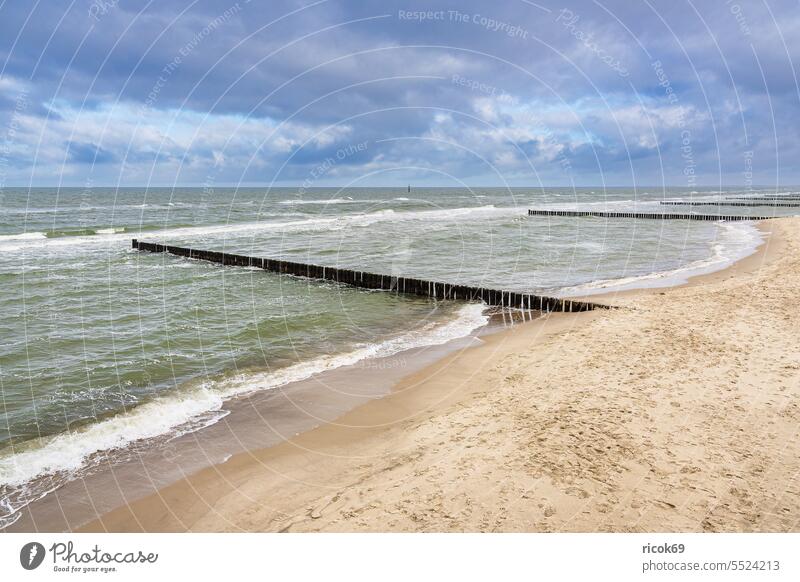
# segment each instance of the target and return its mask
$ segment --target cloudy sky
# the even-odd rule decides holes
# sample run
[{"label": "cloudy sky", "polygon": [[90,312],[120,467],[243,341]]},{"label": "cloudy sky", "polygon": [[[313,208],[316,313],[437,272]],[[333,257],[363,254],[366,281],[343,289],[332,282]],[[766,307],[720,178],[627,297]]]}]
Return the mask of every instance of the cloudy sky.
[{"label": "cloudy sky", "polygon": [[800,11],[796,0],[677,0],[532,2],[527,0],[426,2],[165,0],[43,0],[0,3],[0,186],[59,185],[388,185],[411,183],[435,185],[669,185],[686,187],[743,184],[800,184],[800,87],[794,63],[800,55]]}]

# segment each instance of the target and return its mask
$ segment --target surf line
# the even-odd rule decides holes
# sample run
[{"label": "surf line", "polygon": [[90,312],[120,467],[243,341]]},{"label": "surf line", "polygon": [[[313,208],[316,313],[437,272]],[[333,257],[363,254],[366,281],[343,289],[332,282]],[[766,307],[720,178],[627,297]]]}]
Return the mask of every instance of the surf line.
[{"label": "surf line", "polygon": [[228,266],[253,267],[276,273],[335,282],[360,288],[386,291],[428,297],[445,300],[482,301],[487,305],[548,312],[578,312],[610,308],[610,306],[592,302],[578,301],[525,293],[423,280],[414,278],[378,274],[355,270],[344,269],[206,250],[202,250],[151,243],[132,239],[132,248],[141,251],[168,254],[213,262]]}]

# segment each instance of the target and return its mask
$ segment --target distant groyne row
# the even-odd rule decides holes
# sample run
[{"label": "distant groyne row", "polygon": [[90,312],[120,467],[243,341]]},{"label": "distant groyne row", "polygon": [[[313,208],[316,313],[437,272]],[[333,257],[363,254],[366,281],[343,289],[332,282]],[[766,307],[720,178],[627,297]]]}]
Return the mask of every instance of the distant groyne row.
[{"label": "distant groyne row", "polygon": [[751,197],[742,197],[726,196],[725,198],[729,200],[754,201],[796,201],[800,200],[800,196],[787,195],[785,196],[773,196]]},{"label": "distant groyne row", "polygon": [[696,202],[686,201],[660,201],[661,205],[684,206],[720,206],[743,207],[756,207],[760,206],[777,207],[800,207],[800,201],[796,202],[791,202],[775,201],[764,199],[752,199],[749,201],[729,201],[725,200],[719,201],[700,201]]},{"label": "distant groyne row", "polygon": [[769,216],[750,216],[699,214],[657,213],[623,212],[585,211],[557,210],[543,210],[529,209],[528,216],[582,217],[619,218],[653,219],[658,220],[688,220],[711,221],[752,221],[765,220],[773,218]]},{"label": "distant groyne row", "polygon": [[227,253],[143,242],[133,238],[132,247],[137,250],[158,253],[164,253],[226,265],[257,268],[276,273],[335,282],[361,288],[379,290],[442,299],[473,301],[482,301],[488,305],[531,310],[577,312],[609,307],[601,304],[501,290],[377,274],[367,272]]}]

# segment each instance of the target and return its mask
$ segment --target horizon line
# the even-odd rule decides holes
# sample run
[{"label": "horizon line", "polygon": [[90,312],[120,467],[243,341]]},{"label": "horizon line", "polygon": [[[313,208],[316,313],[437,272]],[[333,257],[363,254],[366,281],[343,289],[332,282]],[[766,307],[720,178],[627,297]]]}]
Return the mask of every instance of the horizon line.
[{"label": "horizon line", "polygon": [[243,188],[255,188],[315,190],[346,189],[409,188],[464,189],[545,189],[549,188],[558,189],[587,189],[591,188],[606,189],[626,188],[631,189],[681,189],[738,188],[746,190],[781,188],[800,188],[800,184],[785,184],[781,185],[773,184],[721,184],[688,186],[667,184],[663,185],[644,184],[640,185],[584,185],[580,186],[546,185],[513,185],[447,186],[425,185],[414,186],[413,184],[362,186],[349,186],[341,185],[305,187],[301,184],[293,185],[283,185],[251,184],[218,184],[211,186],[201,184],[193,185],[170,185],[154,184],[132,185],[107,185],[103,184],[86,186],[66,185],[12,185],[0,186],[0,193],[5,190],[18,189],[80,189],[84,190],[101,189],[144,189],[148,188],[197,189],[207,189],[211,191],[220,188],[228,189]]}]

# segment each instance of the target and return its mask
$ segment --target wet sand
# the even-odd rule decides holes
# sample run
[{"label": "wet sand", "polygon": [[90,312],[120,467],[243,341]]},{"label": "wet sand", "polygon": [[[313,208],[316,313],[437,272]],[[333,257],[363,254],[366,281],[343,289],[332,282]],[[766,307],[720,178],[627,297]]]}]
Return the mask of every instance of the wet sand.
[{"label": "wet sand", "polygon": [[575,314],[555,314],[484,338],[481,345],[454,353],[404,378],[388,396],[361,405],[336,420],[274,446],[246,452],[194,474],[87,525],[87,531],[799,531],[800,509],[800,284],[800,219],[777,219],[760,225],[769,234],[759,252],[723,271],[699,277],[680,287],[610,294],[601,299],[620,308]]},{"label": "wet sand", "polygon": [[64,479],[43,476],[36,484],[46,496],[31,501],[21,509],[15,522],[2,530],[8,532],[57,532],[74,530],[110,511],[155,493],[160,489],[207,467],[223,463],[234,455],[275,445],[327,422],[334,423],[347,412],[366,402],[385,396],[405,377],[450,354],[480,343],[479,338],[509,327],[519,322],[541,316],[541,312],[507,312],[495,307],[487,310],[489,323],[468,335],[439,345],[428,345],[405,350],[389,356],[365,359],[354,364],[325,371],[305,380],[293,382],[275,389],[258,391],[228,401],[220,413],[222,417],[216,423],[198,418],[198,429],[136,442],[123,449],[101,452],[93,456],[88,469],[84,469],[79,476],[64,483]]}]

